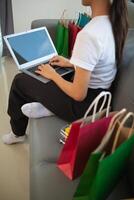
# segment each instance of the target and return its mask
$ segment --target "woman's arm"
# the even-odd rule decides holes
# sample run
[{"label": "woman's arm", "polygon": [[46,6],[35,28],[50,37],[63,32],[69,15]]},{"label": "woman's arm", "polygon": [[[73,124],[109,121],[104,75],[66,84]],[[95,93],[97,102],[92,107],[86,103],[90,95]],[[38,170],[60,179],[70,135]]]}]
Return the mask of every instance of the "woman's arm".
[{"label": "woman's arm", "polygon": [[69,96],[76,100],[77,101],[83,101],[87,94],[88,86],[90,79],[91,72],[87,70],[85,70],[79,67],[76,67],[76,69],[73,82],[70,82],[63,79],[51,66],[47,64],[48,65],[43,65],[39,66],[37,73],[55,82],[59,88]]}]

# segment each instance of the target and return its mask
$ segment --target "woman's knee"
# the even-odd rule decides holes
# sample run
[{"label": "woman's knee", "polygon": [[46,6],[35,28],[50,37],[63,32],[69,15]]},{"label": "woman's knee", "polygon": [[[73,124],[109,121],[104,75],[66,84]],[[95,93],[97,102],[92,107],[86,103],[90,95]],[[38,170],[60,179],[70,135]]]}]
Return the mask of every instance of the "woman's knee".
[{"label": "woman's knee", "polygon": [[12,83],[12,87],[13,87],[17,88],[15,87],[20,88],[24,87],[25,84],[27,87],[26,79],[29,77],[25,74],[23,73],[19,73],[17,74],[16,74],[14,78]]},{"label": "woman's knee", "polygon": [[24,79],[24,78],[26,74],[22,73],[19,73],[15,75],[14,80],[15,81],[19,81],[23,79]]}]

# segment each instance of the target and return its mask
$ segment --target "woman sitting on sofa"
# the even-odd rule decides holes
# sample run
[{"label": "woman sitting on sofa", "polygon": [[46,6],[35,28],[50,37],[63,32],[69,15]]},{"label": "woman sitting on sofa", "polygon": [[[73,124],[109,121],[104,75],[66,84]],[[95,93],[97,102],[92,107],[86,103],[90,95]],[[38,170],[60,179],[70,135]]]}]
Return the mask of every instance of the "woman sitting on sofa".
[{"label": "woman sitting on sofa", "polygon": [[[50,60],[51,65],[58,65],[62,67],[71,67],[75,69],[74,77],[73,81],[68,81],[63,78],[48,64],[39,66],[36,73],[51,80],[49,83],[45,84],[23,73],[16,75],[13,81],[10,92],[9,99],[8,113],[10,117],[10,121],[12,130],[10,133],[3,136],[3,142],[7,144],[11,144],[24,141],[25,139],[25,135],[29,117],[36,117],[47,116],[53,113],[64,120],[71,122],[83,116],[89,105],[100,92],[110,89],[112,83],[115,78],[117,70],[117,66],[121,63],[123,49],[128,29],[127,12],[127,5],[126,0],[82,0],[83,5],[87,5],[91,6],[92,12],[92,19],[79,33],[76,39],[71,59],[69,60],[58,55]],[[29,115],[34,109],[39,111],[36,113],[33,112],[33,116]]]}]

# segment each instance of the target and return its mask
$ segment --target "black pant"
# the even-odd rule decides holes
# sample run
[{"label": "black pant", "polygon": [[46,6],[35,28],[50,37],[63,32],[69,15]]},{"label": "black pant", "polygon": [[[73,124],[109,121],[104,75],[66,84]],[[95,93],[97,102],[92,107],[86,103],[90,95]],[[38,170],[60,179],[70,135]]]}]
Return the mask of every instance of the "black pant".
[{"label": "black pant", "polygon": [[84,114],[90,104],[93,100],[103,89],[89,89],[88,92],[87,97],[81,102],[76,101],[74,100],[63,92],[60,89],[55,83],[51,81],[46,84],[43,83],[23,73],[21,73],[16,75],[12,83],[9,98],[8,113],[10,117],[10,121],[12,130],[17,136],[21,136],[24,135],[27,127],[28,122],[28,118],[23,114],[20,107],[26,103],[35,102],[39,102],[45,106],[48,109],[59,117],[66,121],[71,122],[79,118],[83,117]]}]

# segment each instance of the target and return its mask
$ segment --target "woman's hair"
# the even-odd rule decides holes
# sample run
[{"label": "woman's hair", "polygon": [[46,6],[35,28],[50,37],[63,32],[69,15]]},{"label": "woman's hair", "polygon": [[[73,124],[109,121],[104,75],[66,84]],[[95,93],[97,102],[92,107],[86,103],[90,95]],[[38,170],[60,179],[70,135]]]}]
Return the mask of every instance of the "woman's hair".
[{"label": "woman's hair", "polygon": [[122,58],[123,50],[124,45],[128,30],[128,15],[127,4],[127,0],[113,0],[113,2],[111,6],[110,13],[110,18],[112,25],[115,40],[116,48],[116,57],[117,67],[121,62]]}]

